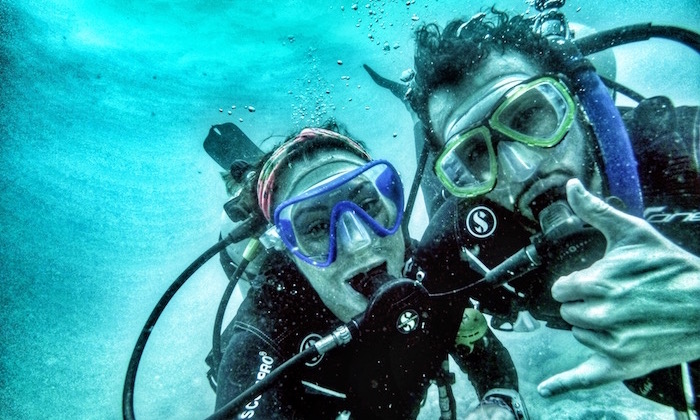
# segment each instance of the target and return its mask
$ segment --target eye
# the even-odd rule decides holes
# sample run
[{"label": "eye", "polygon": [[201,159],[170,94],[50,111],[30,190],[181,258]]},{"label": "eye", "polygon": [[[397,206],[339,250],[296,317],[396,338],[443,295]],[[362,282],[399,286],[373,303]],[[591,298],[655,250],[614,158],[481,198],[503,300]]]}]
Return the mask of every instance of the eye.
[{"label": "eye", "polygon": [[360,202],[358,204],[361,208],[371,216],[375,216],[377,212],[381,209],[381,204],[378,199],[370,197],[364,199]]},{"label": "eye", "polygon": [[557,129],[561,118],[555,106],[561,107],[565,106],[556,100],[561,96],[554,96],[549,90],[543,89],[533,89],[525,93],[515,100],[507,105],[498,118],[498,122],[506,126],[511,130],[535,138],[549,138]]},{"label": "eye", "polygon": [[442,169],[449,178],[458,185],[463,186],[483,181],[490,175],[490,145],[489,140],[482,131],[473,130],[466,133],[460,134],[459,143],[451,152],[444,157],[441,163]]},{"label": "eye", "polygon": [[301,207],[295,210],[292,217],[295,232],[297,236],[313,239],[326,235],[329,229],[330,222],[329,219],[329,210],[324,206],[314,202],[313,205],[308,207]]},{"label": "eye", "polygon": [[362,184],[357,186],[352,193],[353,201],[370,216],[374,218],[382,210],[383,204],[373,186],[368,182],[363,182]]},{"label": "eye", "polygon": [[520,110],[513,118],[510,123],[511,128],[519,132],[528,134],[533,136],[538,135],[545,135],[551,133],[556,126],[556,115],[551,112],[551,107],[545,107],[535,104]]},{"label": "eye", "polygon": [[464,142],[462,146],[455,150],[456,153],[465,166],[470,169],[477,168],[482,165],[484,160],[488,155],[488,144],[480,137],[475,137],[470,140]]},{"label": "eye", "polygon": [[317,220],[308,224],[304,230],[303,234],[308,237],[320,237],[325,235],[329,232],[330,226],[328,221],[321,220]]}]

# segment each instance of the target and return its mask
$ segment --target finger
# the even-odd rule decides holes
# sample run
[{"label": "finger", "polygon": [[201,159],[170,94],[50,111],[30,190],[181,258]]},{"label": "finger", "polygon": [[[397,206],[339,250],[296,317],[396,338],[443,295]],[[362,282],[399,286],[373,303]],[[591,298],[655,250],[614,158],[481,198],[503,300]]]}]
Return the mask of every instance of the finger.
[{"label": "finger", "polygon": [[569,302],[561,305],[560,310],[560,315],[566,322],[575,327],[596,331],[607,330],[610,326],[608,319],[609,308],[603,302],[597,301],[595,302]]},{"label": "finger", "polygon": [[619,369],[615,367],[613,362],[601,355],[595,354],[590,358],[571,370],[560,373],[549,378],[538,385],[537,390],[541,396],[547,397],[573,390],[590,388],[622,379]]},{"label": "finger", "polygon": [[603,331],[593,329],[596,327],[584,328],[573,326],[572,329],[572,334],[577,341],[598,353],[610,355],[609,351],[612,347],[613,338],[610,333]]},{"label": "finger", "polygon": [[621,241],[636,225],[634,218],[612,207],[599,198],[594,196],[586,190],[578,179],[572,179],[567,182],[566,188],[568,201],[575,213],[583,220],[602,232],[608,241],[608,248]]},{"label": "finger", "polygon": [[584,300],[566,302],[561,305],[560,309],[560,313],[563,318],[572,325],[594,330],[606,329],[622,321],[616,309],[616,301],[606,297],[600,298],[588,298]]},{"label": "finger", "polygon": [[604,283],[599,281],[598,266],[601,264],[596,263],[587,269],[564,276],[555,281],[551,288],[552,297],[557,301],[562,303],[585,300],[593,298],[603,298],[608,296],[609,292],[609,287]]},{"label": "finger", "polygon": [[561,303],[571,302],[572,301],[582,300],[581,282],[576,280],[574,275],[568,275],[560,278],[554,282],[551,288],[551,294],[554,300]]}]

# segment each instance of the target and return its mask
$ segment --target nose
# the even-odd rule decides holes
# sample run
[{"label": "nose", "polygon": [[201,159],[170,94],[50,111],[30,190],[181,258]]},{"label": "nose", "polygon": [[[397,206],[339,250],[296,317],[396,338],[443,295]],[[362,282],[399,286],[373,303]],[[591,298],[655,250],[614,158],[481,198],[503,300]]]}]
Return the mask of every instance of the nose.
[{"label": "nose", "polygon": [[498,153],[499,166],[505,178],[511,182],[523,182],[533,175],[542,161],[543,157],[536,148],[527,145],[523,143],[512,141],[503,140],[498,143],[497,149]]},{"label": "nose", "polygon": [[336,229],[338,242],[339,247],[348,252],[356,252],[369,246],[372,241],[370,234],[366,226],[357,216],[353,211],[346,211],[341,215]]}]

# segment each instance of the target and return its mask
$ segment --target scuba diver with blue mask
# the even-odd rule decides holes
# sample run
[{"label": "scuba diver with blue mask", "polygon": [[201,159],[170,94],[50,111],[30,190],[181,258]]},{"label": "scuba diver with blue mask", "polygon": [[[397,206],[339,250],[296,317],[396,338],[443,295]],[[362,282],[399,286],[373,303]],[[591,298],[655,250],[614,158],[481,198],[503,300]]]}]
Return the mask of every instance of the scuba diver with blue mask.
[{"label": "scuba diver with blue mask", "polygon": [[698,107],[674,107],[668,97],[645,98],[611,80],[605,82],[639,102],[637,107],[619,110],[586,55],[615,45],[658,36],[680,40],[700,53],[700,36],[684,29],[641,25],[574,41],[561,9],[564,1],[534,1],[540,13],[533,17],[510,16],[497,10],[450,22],[444,29],[433,23],[416,29],[415,74],[408,84],[391,83],[367,68],[377,82],[403,100],[424,128],[426,170],[422,182],[431,218],[414,260],[427,272],[426,280],[439,285],[445,295],[468,292],[493,319],[496,328],[513,323],[519,311],[528,311],[550,327],[572,329],[575,338],[596,352],[579,366],[544,381],[538,388],[542,397],[621,380],[634,392],[673,408],[689,417],[696,418],[700,371],[700,240],[700,179],[698,173]]},{"label": "scuba diver with blue mask", "polygon": [[[526,407],[519,394],[517,373],[507,350],[488,327],[484,316],[467,301],[453,302],[429,290],[436,285],[423,281],[424,273],[407,259],[412,243],[403,236],[404,194],[399,174],[388,161],[371,159],[362,145],[339,133],[342,129],[332,121],[323,128],[306,128],[265,155],[249,147],[251,165],[234,152],[242,144],[255,145],[231,123],[213,126],[203,146],[222,167],[230,166],[230,172],[223,177],[232,196],[223,211],[233,224],[224,226],[220,241],[197,258],[168,288],[145,323],[131,356],[124,385],[123,410],[125,419],[134,419],[134,390],[139,363],[150,334],[166,306],[191,275],[217,253],[229,280],[216,316],[211,350],[207,358],[209,383],[216,394],[216,412],[207,419],[260,417],[273,419],[310,418],[404,419],[416,417],[423,406],[429,385],[437,385],[440,416],[445,419],[529,419]],[[456,378],[450,372],[448,355],[466,373],[478,397],[478,405],[466,395],[457,398],[451,390]],[[223,321],[234,287],[247,282],[245,296],[232,321],[222,330]]]},{"label": "scuba diver with blue mask", "polygon": [[[308,128],[291,137],[252,167],[257,210],[270,228],[259,239],[270,247],[266,259],[232,322],[222,335],[223,347],[216,380],[217,412],[212,418],[222,418],[236,414],[242,418],[335,418],[346,412],[352,418],[416,418],[431,381],[439,384],[444,416],[454,419],[458,412],[443,365],[449,352],[463,368],[472,363],[469,377],[483,402],[472,413],[492,412],[508,418],[527,418],[526,410],[517,392],[517,375],[510,357],[476,310],[459,308],[463,318],[455,324],[443,324],[444,312],[430,304],[428,291],[420,283],[403,279],[405,248],[401,227],[404,203],[403,188],[398,172],[385,160],[372,160],[362,146],[344,135],[322,128]],[[350,325],[358,338],[354,342],[306,361],[304,365],[271,384],[269,391],[242,401],[241,394],[299,353],[324,341],[323,336],[341,323]],[[399,314],[387,324],[379,319],[392,312]],[[423,292],[417,304],[413,293],[418,285]]]}]

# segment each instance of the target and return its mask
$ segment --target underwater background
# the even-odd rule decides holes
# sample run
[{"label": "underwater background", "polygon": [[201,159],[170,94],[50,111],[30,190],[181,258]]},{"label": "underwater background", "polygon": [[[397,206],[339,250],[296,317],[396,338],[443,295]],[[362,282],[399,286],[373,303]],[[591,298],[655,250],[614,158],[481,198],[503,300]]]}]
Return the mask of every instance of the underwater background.
[{"label": "underwater background", "polygon": [[[232,121],[266,151],[292,131],[333,118],[345,124],[354,137],[367,143],[374,158],[387,158],[396,164],[409,188],[416,162],[410,114],[391,93],[373,83],[361,64],[367,64],[393,81],[412,65],[414,26],[474,14],[493,2],[421,0],[399,1],[250,1],[0,0],[0,419],[61,418],[120,419],[123,381],[134,344],[151,310],[168,286],[192,261],[218,240],[222,205],[227,198],[218,165],[203,151],[202,143],[212,125]],[[138,419],[197,419],[212,414],[215,396],[207,381],[204,358],[211,347],[211,331],[217,306],[227,282],[216,257],[195,274],[177,294],[154,329],[141,362],[135,390],[135,411]],[[518,365],[522,391],[533,419],[673,419],[672,410],[637,397],[619,383],[542,400],[535,391],[536,384],[552,374],[574,366],[590,353],[567,333],[541,328],[529,333],[498,333]],[[646,96],[669,95],[676,105],[697,105],[700,94],[700,56],[683,46],[669,41],[655,40],[615,48],[618,80]],[[633,23],[671,24],[700,32],[700,1],[569,0],[564,9],[569,19],[600,31]],[[496,1],[499,8],[518,13],[528,10],[525,0]],[[413,236],[418,238],[426,221],[419,205],[411,223]],[[462,404],[474,404],[474,392],[464,384],[454,389]],[[438,418],[434,388],[420,418]]]}]

